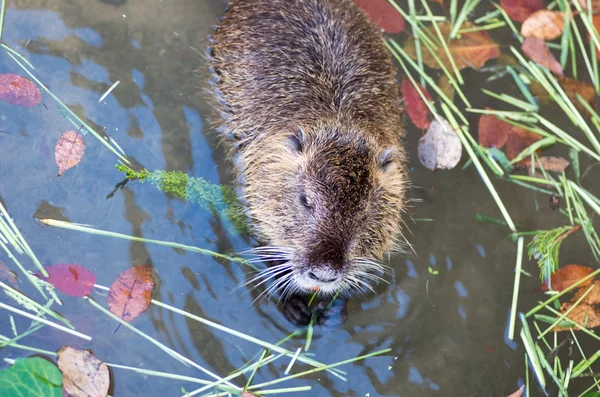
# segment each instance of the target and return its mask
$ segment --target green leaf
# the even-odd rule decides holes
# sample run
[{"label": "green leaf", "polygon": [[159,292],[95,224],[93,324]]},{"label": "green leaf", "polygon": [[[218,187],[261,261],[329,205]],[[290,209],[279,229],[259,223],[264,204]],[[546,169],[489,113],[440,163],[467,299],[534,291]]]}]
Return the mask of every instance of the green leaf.
[{"label": "green leaf", "polygon": [[37,357],[31,357],[33,358],[17,359],[14,365],[4,370],[0,371],[0,396],[23,397],[62,397],[62,375],[59,369],[52,363],[44,359]]}]

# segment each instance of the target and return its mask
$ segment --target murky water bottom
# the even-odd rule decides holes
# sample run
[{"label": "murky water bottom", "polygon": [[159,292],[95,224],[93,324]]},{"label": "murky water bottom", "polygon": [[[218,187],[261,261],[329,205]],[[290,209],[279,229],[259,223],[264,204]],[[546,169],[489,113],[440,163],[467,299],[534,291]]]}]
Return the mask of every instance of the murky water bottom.
[{"label": "murky water bottom", "polygon": [[[473,168],[433,173],[423,168],[416,158],[416,145],[421,132],[409,126],[408,148],[411,154],[412,206],[406,235],[415,252],[393,257],[390,284],[376,286],[377,292],[349,300],[347,323],[337,329],[317,328],[311,350],[320,361],[331,363],[389,347],[392,353],[343,367],[349,380],[344,382],[323,373],[272,387],[311,385],[314,391],[297,394],[301,396],[503,396],[515,391],[524,374],[524,351],[506,338],[516,252],[507,228],[475,221],[476,213],[500,218],[499,212]],[[206,63],[202,55],[216,18],[224,13],[224,3],[217,0],[128,0],[118,7],[107,0],[8,0],[3,40],[35,65],[35,75],[93,127],[112,136],[127,153],[148,169],[180,170],[215,183],[230,183],[227,163],[207,122],[208,106],[202,92],[204,76],[198,71]],[[0,101],[0,197],[43,264],[78,263],[95,272],[99,284],[108,286],[121,271],[137,264],[154,264],[159,281],[153,298],[273,343],[295,330],[268,301],[252,306],[253,295],[238,287],[246,277],[242,267],[203,256],[162,247],[44,227],[33,218],[66,219],[110,231],[192,245],[227,253],[247,248],[246,241],[226,234],[221,223],[199,207],[166,196],[149,184],[131,183],[107,198],[124,176],[115,170],[116,157],[94,139],[86,137],[87,151],[82,162],[59,178],[54,161],[54,145],[61,134],[72,127],[46,94],[43,105],[28,110]],[[92,307],[86,300],[65,297],[65,306],[59,310],[81,330],[94,338],[91,344],[46,328],[20,342],[53,351],[66,344],[91,349],[102,361],[203,378],[198,369],[188,368]],[[225,375],[259,352],[256,346],[153,306],[132,325],[214,372]],[[556,226],[559,216],[548,207],[547,198],[502,182],[496,186],[515,222],[528,229]],[[181,386],[193,391],[194,385],[113,369],[114,396],[181,395]],[[586,263],[592,259],[586,247],[567,240],[561,255],[570,263]],[[282,360],[255,375],[257,383],[281,377],[289,361]],[[523,278],[520,306],[525,311],[536,301],[526,293],[536,287],[537,279]],[[478,73],[466,72],[466,90],[481,98],[476,107],[484,108],[488,99],[478,94]],[[0,50],[0,73],[21,73],[19,66]],[[0,358],[26,357],[28,353],[10,348],[0,350]],[[6,311],[0,314],[0,333],[12,335]],[[118,79],[121,84],[99,105],[97,100]],[[304,345],[303,337],[287,343],[292,350]],[[29,323],[16,317],[17,330],[24,330]],[[534,263],[526,262],[525,269],[537,275]],[[104,304],[104,296],[95,293],[94,298]],[[12,265],[2,253],[0,259]]]}]

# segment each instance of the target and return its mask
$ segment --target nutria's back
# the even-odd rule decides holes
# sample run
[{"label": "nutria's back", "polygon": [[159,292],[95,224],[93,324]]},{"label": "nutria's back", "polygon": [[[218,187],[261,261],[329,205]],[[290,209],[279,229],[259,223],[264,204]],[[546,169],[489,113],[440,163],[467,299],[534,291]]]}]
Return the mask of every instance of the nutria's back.
[{"label": "nutria's back", "polygon": [[257,238],[272,247],[260,251],[285,262],[280,271],[292,271],[280,283],[289,290],[317,288],[326,292],[363,285],[362,276],[379,267],[373,260],[379,260],[392,246],[398,234],[406,184],[403,149],[400,142],[402,127],[398,87],[393,66],[379,33],[351,0],[236,0],[216,29],[211,51],[215,91],[220,104],[221,119],[216,126],[231,143],[231,153],[238,155],[241,179],[245,185],[244,197]]}]

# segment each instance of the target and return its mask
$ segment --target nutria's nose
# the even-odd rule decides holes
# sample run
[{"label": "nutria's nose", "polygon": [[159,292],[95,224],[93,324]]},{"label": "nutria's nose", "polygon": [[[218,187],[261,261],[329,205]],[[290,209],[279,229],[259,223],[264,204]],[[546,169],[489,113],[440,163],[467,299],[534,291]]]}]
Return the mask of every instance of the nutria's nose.
[{"label": "nutria's nose", "polygon": [[327,270],[315,269],[312,271],[308,272],[308,276],[312,279],[323,283],[327,283],[337,281],[338,277]]}]

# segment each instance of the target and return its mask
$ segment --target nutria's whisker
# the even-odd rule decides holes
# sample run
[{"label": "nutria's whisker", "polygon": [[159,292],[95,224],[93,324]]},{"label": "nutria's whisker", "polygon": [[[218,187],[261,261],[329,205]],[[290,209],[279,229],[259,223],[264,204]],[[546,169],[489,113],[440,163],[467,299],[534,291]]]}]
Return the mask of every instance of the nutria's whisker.
[{"label": "nutria's whisker", "polygon": [[250,279],[244,284],[247,285],[256,281],[262,278],[264,279],[253,287],[252,289],[256,288],[266,282],[273,278],[286,272],[290,270],[292,266],[288,264],[287,266],[281,269],[277,269],[274,271],[268,268],[268,271],[264,271]]}]

